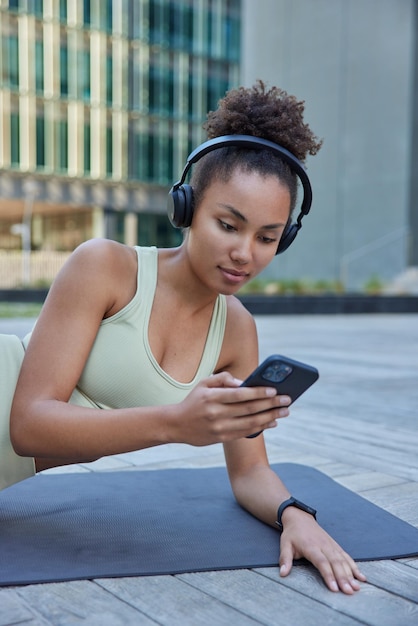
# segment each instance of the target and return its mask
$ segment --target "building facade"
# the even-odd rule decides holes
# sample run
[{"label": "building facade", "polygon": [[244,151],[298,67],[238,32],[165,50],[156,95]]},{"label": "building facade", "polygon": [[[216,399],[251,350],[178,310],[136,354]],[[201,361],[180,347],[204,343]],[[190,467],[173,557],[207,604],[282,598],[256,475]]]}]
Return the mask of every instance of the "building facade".
[{"label": "building facade", "polygon": [[313,187],[313,205],[295,242],[286,254],[277,258],[268,270],[271,275],[286,278],[299,278],[341,280],[348,288],[359,289],[375,278],[388,285],[409,266],[418,266],[418,0],[257,0],[242,0],[243,23],[242,36],[242,83],[250,85],[260,76],[271,85],[277,85],[305,101],[305,116],[315,133],[325,141],[317,156],[308,159],[307,164]]},{"label": "building facade", "polygon": [[229,87],[252,85],[258,77],[283,88],[305,102],[306,119],[324,143],[319,154],[307,162],[314,193],[313,207],[291,249],[277,258],[265,272],[266,278],[342,281],[347,289],[360,289],[375,276],[386,284],[418,260],[418,0],[0,0],[0,251],[11,250],[70,252],[82,240],[101,235],[131,244],[176,245],[181,233],[171,228],[166,217],[166,197],[169,187],[180,176],[187,154],[203,140],[202,121]]},{"label": "building facade", "polygon": [[165,212],[167,191],[181,173],[188,153],[205,138],[202,126],[208,110],[213,109],[229,87],[238,83],[240,52],[240,0],[0,0],[0,249],[8,250],[29,246],[31,250],[70,251],[80,242],[91,237],[104,236],[128,243],[171,245],[178,243],[180,234],[169,225]]}]

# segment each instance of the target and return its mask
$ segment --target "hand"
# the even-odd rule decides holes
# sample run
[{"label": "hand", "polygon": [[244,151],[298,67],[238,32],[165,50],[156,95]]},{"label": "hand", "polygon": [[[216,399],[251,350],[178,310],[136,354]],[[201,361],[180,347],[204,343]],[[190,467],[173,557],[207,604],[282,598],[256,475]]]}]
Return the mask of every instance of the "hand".
[{"label": "hand", "polygon": [[240,387],[241,381],[236,379],[227,372],[223,372],[201,381],[177,407],[173,436],[170,440],[198,446],[208,445],[245,437],[257,431],[275,427],[277,419],[288,416],[289,412],[287,407],[292,400],[287,396],[278,396],[275,389],[271,387]]},{"label": "hand", "polygon": [[293,559],[306,558],[319,570],[328,588],[332,591],[340,590],[349,595],[360,589],[359,581],[366,581],[366,577],[361,572],[354,561],[319,525],[311,515],[289,506],[283,513],[283,521],[284,529],[281,536],[280,549],[280,575],[284,577],[288,575],[292,569]]}]

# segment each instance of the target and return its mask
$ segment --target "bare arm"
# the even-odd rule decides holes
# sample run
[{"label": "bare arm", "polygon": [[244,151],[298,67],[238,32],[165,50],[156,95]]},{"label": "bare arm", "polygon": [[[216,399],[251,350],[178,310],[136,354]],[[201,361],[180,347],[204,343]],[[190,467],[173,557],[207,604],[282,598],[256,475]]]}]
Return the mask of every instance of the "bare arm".
[{"label": "bare arm", "polygon": [[[290,573],[294,559],[305,557],[317,567],[329,589],[333,591],[341,590],[348,595],[359,589],[358,580],[366,580],[353,560],[319,525],[311,515],[293,507],[288,507],[284,512],[282,518],[284,529],[280,537],[280,575],[285,576]],[[289,492],[278,476],[269,467],[263,435],[253,439],[239,439],[224,443],[225,455],[232,487],[237,501],[252,514],[267,523],[274,526],[279,505],[289,497]],[[230,369],[234,376],[244,379],[258,363],[257,339],[255,326],[245,319],[240,330],[238,323],[233,326],[232,333],[239,331],[246,338],[246,342],[237,342],[237,337],[233,341],[234,345],[239,345],[239,354]],[[281,416],[287,415],[287,409],[281,409]],[[283,398],[284,404],[288,400]]]},{"label": "bare arm", "polygon": [[89,460],[103,456],[145,448],[169,442],[183,442],[195,445],[203,445],[244,436],[256,428],[267,426],[272,417],[254,415],[265,406],[275,407],[276,398],[267,396],[264,390],[235,389],[237,383],[230,374],[222,373],[200,383],[182,403],[175,405],[108,410],[81,407],[67,404],[72,392],[78,381],[102,320],[119,310],[131,300],[136,290],[136,254],[132,249],[107,241],[94,241],[80,247],[72,256],[55,281],[32,336],[21,370],[11,414],[11,437],[16,450],[21,455],[62,460]]},{"label": "bare arm", "polygon": [[[128,303],[135,293],[136,258],[130,249],[108,241],[91,241],[76,250],[57,277],[51,289],[30,341],[22,366],[11,414],[11,434],[13,443],[18,452],[26,455],[89,459],[124,448],[132,433],[136,415],[134,411],[125,411],[123,429],[114,418],[113,411],[107,412],[68,405],[68,400],[80,376],[102,320]],[[154,441],[144,442],[150,445],[164,436],[162,432],[157,434],[154,429]]]}]

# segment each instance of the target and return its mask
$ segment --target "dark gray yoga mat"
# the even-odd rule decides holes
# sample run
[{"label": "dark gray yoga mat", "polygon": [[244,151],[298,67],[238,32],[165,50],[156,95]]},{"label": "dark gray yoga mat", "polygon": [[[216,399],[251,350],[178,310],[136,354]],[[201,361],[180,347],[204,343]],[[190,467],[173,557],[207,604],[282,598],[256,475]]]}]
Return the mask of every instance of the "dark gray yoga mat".
[{"label": "dark gray yoga mat", "polygon": [[[279,534],[241,509],[234,501],[225,468],[209,468],[51,475],[39,475],[0,492],[0,586],[111,577],[168,574],[223,569],[277,566],[279,551]],[[295,464],[280,464],[272,466],[295,496],[318,509],[318,520],[337,541],[357,560],[370,560],[418,555],[418,530],[350,491],[315,469]]]}]

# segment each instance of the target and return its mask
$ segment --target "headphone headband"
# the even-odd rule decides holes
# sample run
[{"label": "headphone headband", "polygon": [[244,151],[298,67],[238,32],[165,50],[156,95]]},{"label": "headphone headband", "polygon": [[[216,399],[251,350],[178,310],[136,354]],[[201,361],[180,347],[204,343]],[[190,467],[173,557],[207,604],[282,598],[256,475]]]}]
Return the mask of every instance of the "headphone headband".
[{"label": "headphone headband", "polygon": [[190,153],[180,179],[173,186],[169,193],[168,204],[168,215],[173,226],[181,228],[190,226],[193,213],[193,192],[190,186],[184,184],[188,173],[193,164],[211,151],[225,147],[231,147],[248,148],[253,150],[267,148],[273,152],[289,165],[291,169],[298,177],[303,186],[304,196],[296,223],[292,224],[290,218],[279,244],[277,253],[281,253],[288,248],[295,238],[302,225],[301,221],[303,217],[309,213],[312,201],[312,188],[304,166],[292,153],[285,148],[269,140],[250,135],[225,135],[206,141]]}]

